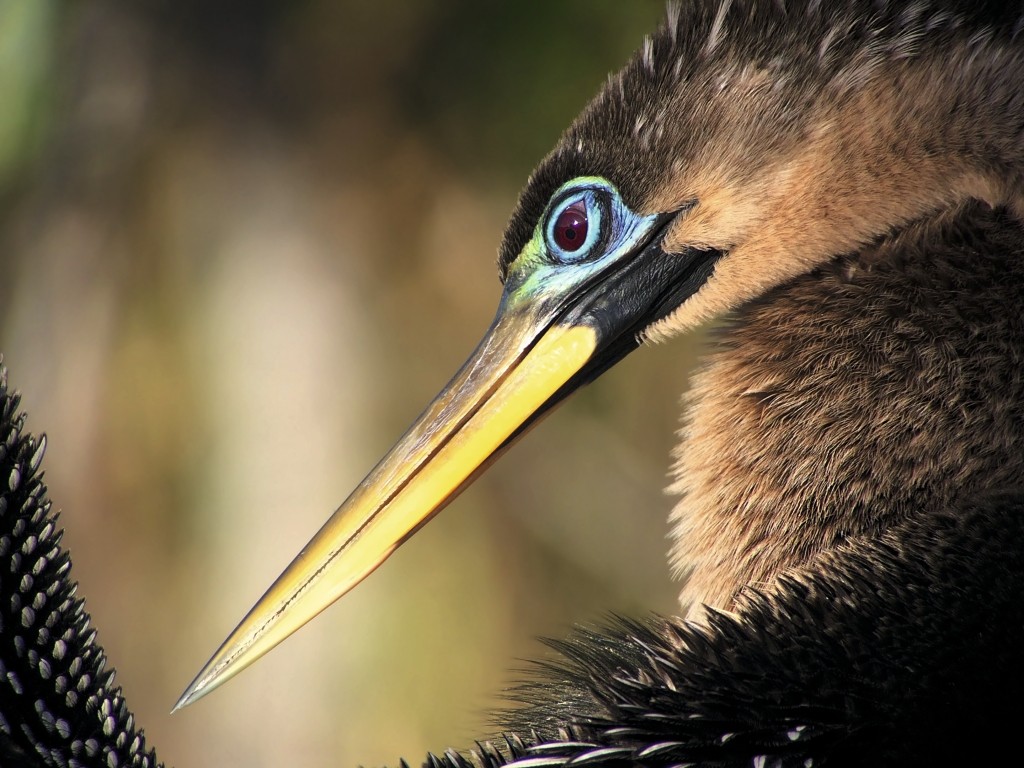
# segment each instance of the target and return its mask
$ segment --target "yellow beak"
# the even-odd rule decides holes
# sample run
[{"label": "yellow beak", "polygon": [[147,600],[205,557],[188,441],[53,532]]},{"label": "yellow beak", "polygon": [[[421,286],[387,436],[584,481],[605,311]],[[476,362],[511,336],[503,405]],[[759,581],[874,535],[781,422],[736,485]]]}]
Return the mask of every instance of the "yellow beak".
[{"label": "yellow beak", "polygon": [[184,692],[174,709],[190,704],[243,670],[355,586],[446,504],[513,441],[570,392],[600,374],[639,345],[639,333],[698,289],[712,272],[717,252],[684,249],[667,258],[662,247],[668,226],[682,210],[643,215],[628,210],[606,179],[580,178],[563,185],[593,200],[595,224],[606,223],[599,249],[583,258],[558,259],[546,244],[545,228],[541,225],[506,272],[505,286],[496,319],[470,358],[414,424],[318,532],[247,615]]},{"label": "yellow beak", "polygon": [[174,709],[194,702],[243,670],[359,583],[409,537],[460,492],[515,437],[527,427],[561,389],[596,354],[598,333],[586,324],[567,326],[552,323],[524,305],[509,308],[504,306],[474,353],[414,424],[317,533],[245,617],[187,688]]}]

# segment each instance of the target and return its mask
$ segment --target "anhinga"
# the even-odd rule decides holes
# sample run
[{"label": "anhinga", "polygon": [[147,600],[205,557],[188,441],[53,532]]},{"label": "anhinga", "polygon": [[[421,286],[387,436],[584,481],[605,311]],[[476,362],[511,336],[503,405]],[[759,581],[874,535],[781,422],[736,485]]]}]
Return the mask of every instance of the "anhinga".
[{"label": "anhinga", "polygon": [[[466,365],[285,571],[196,678],[178,704],[188,704],[240,671],[360,581],[548,410],[648,339],[663,339],[715,318],[726,319],[692,388],[676,465],[673,564],[684,576],[681,616],[581,632],[556,646],[563,655],[516,695],[527,705],[506,716],[506,745],[428,759],[433,765],[516,761],[520,768],[585,764],[702,765],[856,765],[983,764],[1015,746],[1024,668],[1024,241],[1024,8],[999,2],[723,1],[670,6],[666,22],[573,123],[531,177],[508,226],[498,261],[504,288],[496,320]],[[15,442],[22,481],[34,467],[32,444]],[[14,739],[9,695],[3,701],[7,743]],[[4,573],[4,601],[14,582]]]}]

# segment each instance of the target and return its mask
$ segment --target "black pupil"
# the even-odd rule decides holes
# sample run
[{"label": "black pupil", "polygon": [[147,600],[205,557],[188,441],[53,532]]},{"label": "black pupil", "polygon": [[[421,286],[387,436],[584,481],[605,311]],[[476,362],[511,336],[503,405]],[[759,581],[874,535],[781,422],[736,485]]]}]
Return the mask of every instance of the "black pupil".
[{"label": "black pupil", "polygon": [[576,251],[582,246],[586,239],[588,228],[585,203],[581,200],[571,205],[558,214],[554,227],[554,236],[555,244],[564,251]]}]

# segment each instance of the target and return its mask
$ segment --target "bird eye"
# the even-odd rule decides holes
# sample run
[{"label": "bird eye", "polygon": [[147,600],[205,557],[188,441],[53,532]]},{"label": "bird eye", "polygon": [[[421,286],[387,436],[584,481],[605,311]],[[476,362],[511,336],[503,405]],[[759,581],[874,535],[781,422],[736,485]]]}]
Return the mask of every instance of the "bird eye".
[{"label": "bird eye", "polygon": [[547,218],[545,237],[548,250],[557,261],[571,263],[583,261],[590,256],[601,237],[606,214],[606,205],[597,190],[588,189],[567,196],[553,206]]},{"label": "bird eye", "polygon": [[553,238],[556,245],[561,249],[568,252],[574,252],[580,249],[585,242],[588,230],[588,223],[586,206],[583,200],[579,200],[560,212],[555,220],[553,228]]}]

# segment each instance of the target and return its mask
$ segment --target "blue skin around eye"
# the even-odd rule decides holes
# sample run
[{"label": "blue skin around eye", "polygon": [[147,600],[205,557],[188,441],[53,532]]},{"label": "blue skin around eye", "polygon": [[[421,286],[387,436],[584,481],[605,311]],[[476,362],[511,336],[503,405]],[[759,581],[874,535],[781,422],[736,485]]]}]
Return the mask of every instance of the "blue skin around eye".
[{"label": "blue skin around eye", "polygon": [[[561,186],[551,198],[560,201],[555,208],[548,208],[538,223],[533,236],[513,263],[507,281],[502,304],[517,304],[521,302],[547,302],[563,295],[632,252],[657,221],[657,214],[644,216],[636,213],[626,206],[613,184],[601,177],[578,177]],[[570,253],[556,247],[553,236],[554,222],[561,211],[582,199],[586,201],[588,221],[587,238],[579,249]],[[598,194],[607,195],[610,203],[606,208],[597,199]],[[591,252],[599,242],[603,248],[601,253]],[[602,227],[608,231],[603,238]]]}]

